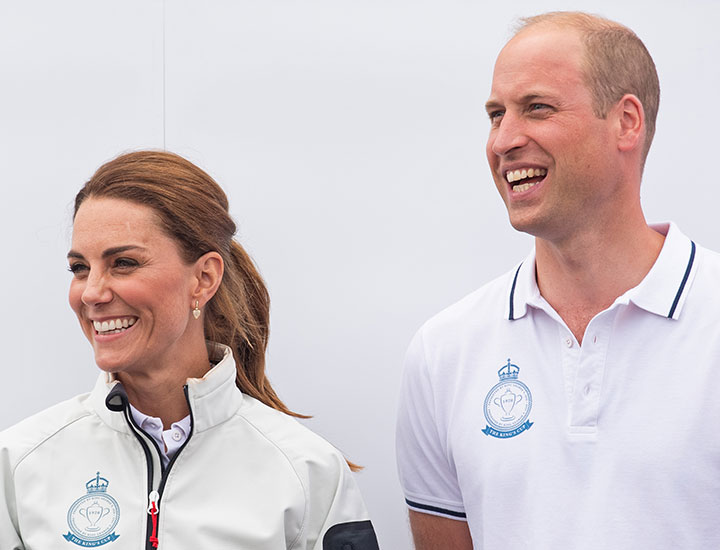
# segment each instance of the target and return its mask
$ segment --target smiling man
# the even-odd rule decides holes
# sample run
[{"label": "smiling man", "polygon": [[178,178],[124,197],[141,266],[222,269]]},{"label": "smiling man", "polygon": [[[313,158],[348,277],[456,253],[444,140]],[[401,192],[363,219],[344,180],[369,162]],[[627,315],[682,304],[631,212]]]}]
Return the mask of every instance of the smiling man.
[{"label": "smiling man", "polygon": [[486,151],[493,178],[508,211],[512,227],[535,236],[535,250],[519,265],[431,319],[418,332],[407,353],[398,424],[398,462],[417,549],[635,549],[720,548],[720,531],[715,526],[720,497],[720,438],[699,428],[720,417],[720,400],[710,397],[720,385],[720,256],[696,245],[671,223],[647,225],[640,203],[640,178],[654,132],[660,87],[652,58],[634,32],[618,23],[581,13],[555,12],[527,19],[497,57],[487,109],[491,125]]}]

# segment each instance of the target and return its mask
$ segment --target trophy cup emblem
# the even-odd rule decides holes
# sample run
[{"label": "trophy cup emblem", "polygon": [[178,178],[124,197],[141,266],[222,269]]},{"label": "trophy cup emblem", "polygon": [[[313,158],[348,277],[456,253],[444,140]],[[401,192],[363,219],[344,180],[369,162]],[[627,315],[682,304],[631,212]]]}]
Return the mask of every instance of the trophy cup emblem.
[{"label": "trophy cup emblem", "polygon": [[100,529],[97,525],[102,518],[110,512],[110,509],[99,505],[97,501],[93,501],[93,503],[85,508],[79,508],[78,510],[80,515],[86,518],[90,525],[86,529],[89,531],[97,531]]},{"label": "trophy cup emblem", "polygon": [[487,422],[487,427],[481,431],[486,434],[498,438],[507,438],[516,436],[530,428],[534,424],[528,420],[532,407],[532,396],[528,387],[519,380],[519,367],[508,359],[506,364],[498,372],[499,382],[488,392],[484,404],[484,412]]},{"label": "trophy cup emblem", "polygon": [[62,537],[67,541],[83,547],[91,547],[100,546],[113,541],[120,537],[114,531],[120,519],[120,510],[117,501],[107,493],[109,481],[97,472],[96,476],[85,484],[86,488],[86,494],[75,501],[68,510],[67,520],[70,531]]},{"label": "trophy cup emblem", "polygon": [[520,394],[513,393],[511,389],[507,388],[504,394],[500,397],[494,399],[494,403],[502,408],[505,414],[501,419],[508,421],[513,419],[515,417],[510,415],[516,404],[520,403],[524,397]]}]

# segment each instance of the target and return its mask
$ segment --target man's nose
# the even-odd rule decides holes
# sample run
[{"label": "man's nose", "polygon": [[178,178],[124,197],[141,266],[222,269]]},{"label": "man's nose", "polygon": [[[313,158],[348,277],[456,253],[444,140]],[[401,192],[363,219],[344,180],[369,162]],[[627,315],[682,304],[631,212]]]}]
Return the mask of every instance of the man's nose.
[{"label": "man's nose", "polygon": [[511,113],[505,113],[499,123],[497,127],[491,130],[490,138],[490,148],[495,155],[504,156],[514,150],[525,146],[529,141],[523,121],[518,117]]},{"label": "man's nose", "polygon": [[103,273],[96,273],[91,270],[88,275],[85,281],[85,285],[81,297],[82,301],[85,305],[92,306],[99,304],[106,303],[112,300],[112,291],[109,282]]}]

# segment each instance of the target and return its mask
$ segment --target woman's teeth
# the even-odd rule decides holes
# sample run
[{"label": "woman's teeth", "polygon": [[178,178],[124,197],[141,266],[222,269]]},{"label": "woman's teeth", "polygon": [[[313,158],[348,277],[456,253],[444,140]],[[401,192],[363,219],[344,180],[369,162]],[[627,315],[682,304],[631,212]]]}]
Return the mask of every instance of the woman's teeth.
[{"label": "woman's teeth", "polygon": [[118,333],[123,331],[135,324],[136,318],[119,318],[114,320],[101,322],[93,321],[94,328],[98,333],[105,334],[109,334]]}]

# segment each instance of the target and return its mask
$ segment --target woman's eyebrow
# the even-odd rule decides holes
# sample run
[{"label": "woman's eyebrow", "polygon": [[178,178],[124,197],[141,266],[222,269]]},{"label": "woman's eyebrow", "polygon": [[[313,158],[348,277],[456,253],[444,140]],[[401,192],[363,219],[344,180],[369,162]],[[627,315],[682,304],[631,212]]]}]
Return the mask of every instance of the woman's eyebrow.
[{"label": "woman's eyebrow", "polygon": [[[136,250],[145,251],[146,249],[142,247],[135,245],[125,245],[121,246],[109,248],[103,251],[102,258],[106,258],[130,250]],[[83,255],[73,250],[70,250],[67,255],[68,258],[84,259]]]}]

